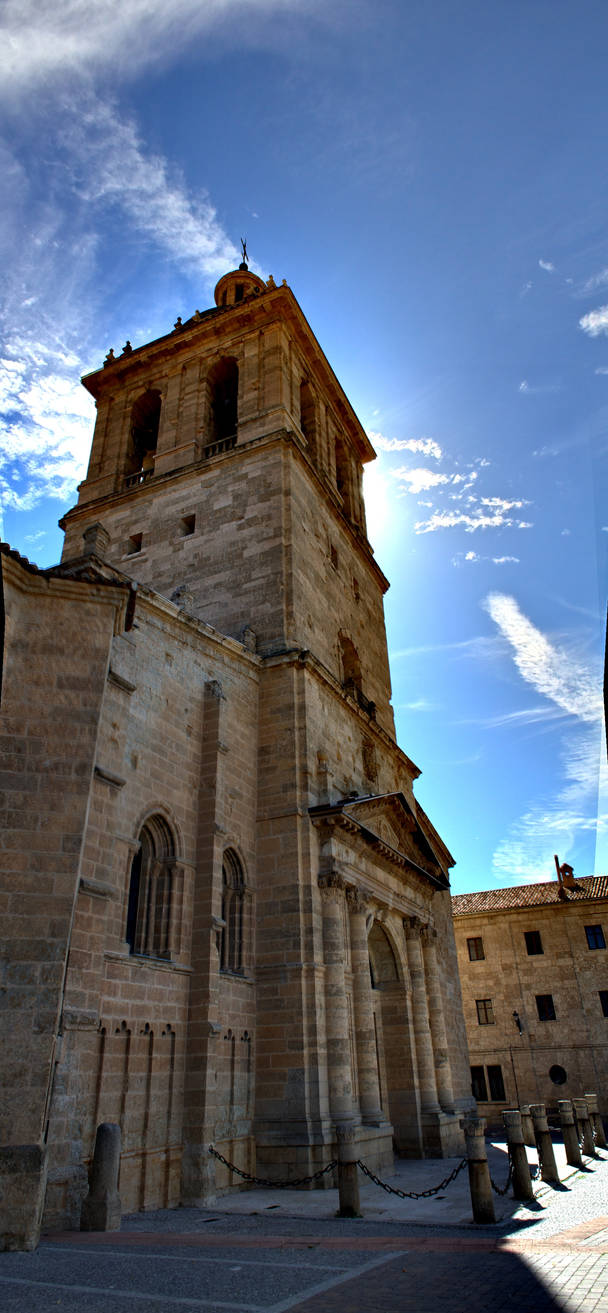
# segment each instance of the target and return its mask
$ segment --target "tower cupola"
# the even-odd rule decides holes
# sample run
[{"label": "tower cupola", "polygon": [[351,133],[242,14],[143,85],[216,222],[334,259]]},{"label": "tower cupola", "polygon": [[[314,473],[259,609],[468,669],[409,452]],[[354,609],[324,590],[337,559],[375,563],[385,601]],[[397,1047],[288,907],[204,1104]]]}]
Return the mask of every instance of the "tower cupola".
[{"label": "tower cupola", "polygon": [[222,276],[216,285],[214,294],[216,305],[219,307],[235,305],[252,295],[258,295],[266,290],[266,285],[260,277],[249,270],[247,263],[243,260],[237,270],[231,271]]}]

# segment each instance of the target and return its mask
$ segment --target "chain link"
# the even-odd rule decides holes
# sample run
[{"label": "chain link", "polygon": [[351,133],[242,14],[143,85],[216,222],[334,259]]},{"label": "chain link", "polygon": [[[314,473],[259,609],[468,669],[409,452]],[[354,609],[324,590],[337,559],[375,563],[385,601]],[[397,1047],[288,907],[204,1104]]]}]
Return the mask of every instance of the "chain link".
[{"label": "chain link", "polygon": [[261,1178],[248,1174],[231,1163],[210,1144],[207,1151],[232,1172],[236,1174],[249,1183],[268,1188],[294,1188],[298,1186],[311,1183],[337,1168],[337,1160],[333,1160],[325,1166],[309,1176],[299,1178],[279,1180],[273,1180],[265,1178]]},{"label": "chain link", "polygon": [[401,1198],[410,1198],[415,1200],[432,1197],[447,1187],[467,1164],[466,1156],[441,1183],[436,1186],[420,1192],[407,1192],[391,1186],[381,1180],[359,1159],[357,1165],[364,1174],[375,1184],[379,1186],[389,1194],[393,1194]]},{"label": "chain link", "polygon": [[497,1195],[502,1196],[506,1195],[512,1180],[513,1174],[513,1164],[510,1146],[508,1146],[508,1152],[509,1166],[507,1179],[504,1187],[502,1188],[496,1185],[491,1176],[490,1178],[491,1186]]}]

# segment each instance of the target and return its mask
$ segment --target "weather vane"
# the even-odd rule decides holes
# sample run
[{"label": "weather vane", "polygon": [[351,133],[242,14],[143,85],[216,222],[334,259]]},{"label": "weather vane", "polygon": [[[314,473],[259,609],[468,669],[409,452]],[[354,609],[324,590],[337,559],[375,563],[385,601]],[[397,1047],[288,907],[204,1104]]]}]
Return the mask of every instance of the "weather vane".
[{"label": "weather vane", "polygon": [[247,264],[248,260],[246,239],[241,238],[242,256],[243,263]]}]

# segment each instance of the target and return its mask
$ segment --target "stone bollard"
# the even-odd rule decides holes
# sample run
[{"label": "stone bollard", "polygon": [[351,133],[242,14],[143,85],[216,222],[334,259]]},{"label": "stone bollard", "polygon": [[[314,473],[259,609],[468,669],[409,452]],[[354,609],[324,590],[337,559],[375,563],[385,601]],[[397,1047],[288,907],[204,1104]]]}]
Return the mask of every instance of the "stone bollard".
[{"label": "stone bollard", "polygon": [[468,1163],[469,1180],[474,1222],[482,1224],[496,1222],[484,1134],[485,1130],[485,1119],[477,1117],[467,1117],[464,1122],[464,1130]]},{"label": "stone bollard", "polygon": [[597,1157],[593,1137],[593,1131],[589,1115],[587,1104],[585,1098],[574,1098],[572,1102],[579,1129],[579,1133],[582,1134],[582,1141],[581,1152],[588,1157]]},{"label": "stone bollard", "polygon": [[357,1163],[358,1157],[358,1140],[356,1128],[346,1125],[338,1125],[336,1129],[337,1143],[339,1207],[336,1216],[346,1218],[361,1218],[359,1182],[358,1174],[359,1170]]},{"label": "stone bollard", "polygon": [[595,1146],[602,1148],[608,1147],[604,1130],[603,1121],[598,1109],[598,1100],[596,1094],[586,1093],[584,1097],[587,1103],[588,1110],[593,1129],[595,1132]]},{"label": "stone bollard", "polygon": [[532,1148],[536,1148],[536,1141],[533,1122],[530,1112],[530,1106],[525,1104],[520,1106],[520,1110],[522,1121],[522,1128],[524,1140],[524,1144]]},{"label": "stone bollard", "polygon": [[566,1099],[557,1101],[563,1137],[567,1164],[581,1168],[583,1164],[574,1117],[572,1102]]},{"label": "stone bollard", "polygon": [[533,1121],[541,1171],[541,1179],[546,1182],[559,1184],[559,1177],[544,1104],[531,1104],[530,1111]]},{"label": "stone bollard", "polygon": [[82,1204],[80,1226],[81,1231],[107,1231],[120,1230],[121,1220],[121,1203],[117,1188],[120,1163],[121,1145],[121,1132],[118,1124],[102,1123],[97,1129],[93,1161],[90,1177],[89,1192]]},{"label": "stone bollard", "polygon": [[505,1110],[502,1114],[507,1136],[508,1146],[512,1168],[513,1196],[519,1200],[530,1200],[534,1198],[534,1194],[524,1140],[521,1113],[516,1110]]}]

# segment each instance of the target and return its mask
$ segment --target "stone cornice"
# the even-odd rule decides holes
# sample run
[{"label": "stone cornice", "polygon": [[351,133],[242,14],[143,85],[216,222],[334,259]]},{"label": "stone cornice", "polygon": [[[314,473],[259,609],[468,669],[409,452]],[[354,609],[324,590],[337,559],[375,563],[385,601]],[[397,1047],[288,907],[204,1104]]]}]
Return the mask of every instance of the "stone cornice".
[{"label": "stone cornice", "polygon": [[424,868],[411,857],[394,848],[344,809],[350,805],[348,799],[336,804],[324,804],[308,809],[314,827],[327,831],[340,830],[356,837],[363,847],[373,852],[375,858],[379,858],[401,872],[412,871],[436,889],[449,889],[449,883],[440,868],[436,874]]}]

